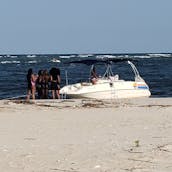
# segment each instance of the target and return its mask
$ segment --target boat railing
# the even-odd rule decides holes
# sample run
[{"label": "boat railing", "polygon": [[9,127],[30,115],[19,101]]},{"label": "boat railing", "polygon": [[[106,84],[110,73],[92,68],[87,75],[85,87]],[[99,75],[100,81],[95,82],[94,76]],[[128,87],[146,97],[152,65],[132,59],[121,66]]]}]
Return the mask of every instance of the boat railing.
[{"label": "boat railing", "polygon": [[111,65],[109,64],[108,64],[105,72],[103,76],[103,78],[108,78],[115,75],[113,73],[112,70]]},{"label": "boat railing", "polygon": [[142,77],[140,75],[135,65],[130,61],[128,61],[128,63],[131,67],[135,75],[135,81],[142,82],[140,81],[144,81]]}]

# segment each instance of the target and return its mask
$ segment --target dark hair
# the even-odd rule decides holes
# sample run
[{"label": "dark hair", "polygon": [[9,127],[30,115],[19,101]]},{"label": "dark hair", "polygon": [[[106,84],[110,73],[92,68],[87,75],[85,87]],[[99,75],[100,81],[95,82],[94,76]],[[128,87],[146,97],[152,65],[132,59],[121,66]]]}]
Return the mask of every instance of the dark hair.
[{"label": "dark hair", "polygon": [[92,69],[95,73],[95,71],[96,69],[94,65]]},{"label": "dark hair", "polygon": [[53,79],[53,80],[57,80],[57,76],[59,75],[60,77],[60,70],[57,68],[53,68],[55,67],[51,68],[50,72],[49,72]]},{"label": "dark hair", "polygon": [[32,82],[31,81],[31,76],[33,73],[33,71],[31,67],[28,71],[27,78],[28,83]]},{"label": "dark hair", "polygon": [[43,74],[43,70],[39,70],[38,73],[39,76]]},{"label": "dark hair", "polygon": [[31,67],[28,71],[28,75],[32,75],[33,71]]}]

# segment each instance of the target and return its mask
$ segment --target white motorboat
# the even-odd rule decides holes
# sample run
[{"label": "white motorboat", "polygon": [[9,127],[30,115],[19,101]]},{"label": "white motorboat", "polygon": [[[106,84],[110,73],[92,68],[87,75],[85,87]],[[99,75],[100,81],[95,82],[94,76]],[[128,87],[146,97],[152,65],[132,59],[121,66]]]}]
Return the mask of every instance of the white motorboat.
[{"label": "white motorboat", "polygon": [[138,70],[132,62],[127,60],[128,63],[132,68],[135,76],[133,81],[127,81],[120,79],[119,80],[119,75],[114,75],[112,71],[110,63],[109,65],[108,63],[107,68],[103,76],[103,77],[98,78],[96,83],[94,84],[90,82],[82,82],[64,86],[60,91],[60,95],[71,98],[82,98],[103,99],[109,99],[128,98],[145,97],[149,97],[151,94],[149,90],[149,87],[139,74]]}]

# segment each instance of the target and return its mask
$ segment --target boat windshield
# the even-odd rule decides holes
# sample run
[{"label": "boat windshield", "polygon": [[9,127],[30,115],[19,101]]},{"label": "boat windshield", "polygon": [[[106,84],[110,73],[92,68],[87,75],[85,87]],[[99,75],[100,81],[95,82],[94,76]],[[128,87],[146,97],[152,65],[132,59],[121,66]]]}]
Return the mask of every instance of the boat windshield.
[{"label": "boat windshield", "polygon": [[[126,59],[122,58],[124,59],[107,59],[109,60],[88,59],[75,61],[71,61],[70,64],[74,64],[68,67],[69,70],[69,72],[71,67],[72,73],[70,71],[70,78],[72,79],[72,83],[81,82],[88,80],[90,81],[91,77],[91,72],[94,66],[96,69],[96,73],[99,78],[109,78],[113,76],[113,77],[118,75],[120,80],[131,81],[143,81],[143,80],[140,76],[138,71],[134,64],[130,61],[132,60]],[[79,70],[81,74],[80,76],[76,78],[74,77]],[[76,67],[76,71],[72,69],[75,67]],[[83,64],[85,64],[85,67],[83,67]],[[130,65],[125,65],[125,64],[129,64]],[[91,66],[91,69],[90,67],[87,66]],[[119,63],[122,62],[124,63]]]}]

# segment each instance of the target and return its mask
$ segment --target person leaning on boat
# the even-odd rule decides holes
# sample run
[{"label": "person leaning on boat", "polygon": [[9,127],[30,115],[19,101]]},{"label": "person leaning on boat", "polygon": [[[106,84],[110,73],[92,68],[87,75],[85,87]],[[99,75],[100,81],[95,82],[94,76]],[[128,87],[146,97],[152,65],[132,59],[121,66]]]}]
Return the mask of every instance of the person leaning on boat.
[{"label": "person leaning on boat", "polygon": [[98,75],[97,77],[95,66],[93,66],[91,72],[91,82],[92,84],[96,84],[96,83],[98,79]]},{"label": "person leaning on boat", "polygon": [[61,82],[60,75],[60,69],[53,67],[52,69],[51,67],[50,74],[50,78],[51,86],[50,86],[52,93],[52,97],[53,99],[57,98],[60,99],[60,80]]}]

